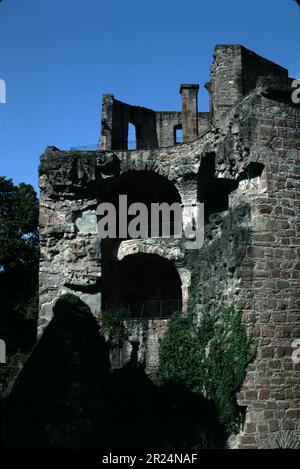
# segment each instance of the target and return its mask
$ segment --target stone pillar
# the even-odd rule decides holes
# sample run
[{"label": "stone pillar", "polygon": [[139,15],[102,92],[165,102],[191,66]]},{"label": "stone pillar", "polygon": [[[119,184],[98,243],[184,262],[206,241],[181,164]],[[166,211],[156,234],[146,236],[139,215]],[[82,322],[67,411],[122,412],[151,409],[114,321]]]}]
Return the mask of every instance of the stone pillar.
[{"label": "stone pillar", "polygon": [[182,122],[183,142],[190,142],[194,140],[198,137],[198,105],[197,98],[199,87],[199,85],[195,84],[181,84],[180,88],[180,92],[182,96]]},{"label": "stone pillar", "polygon": [[110,150],[112,147],[112,141],[113,119],[113,112],[114,96],[111,94],[104,94],[102,99],[102,103],[101,126],[101,131],[99,145],[99,150]]},{"label": "stone pillar", "polygon": [[177,270],[181,279],[181,283],[182,283],[181,287],[182,293],[182,311],[184,312],[187,310],[188,306],[189,296],[189,292],[191,281],[191,273],[187,268],[183,267],[177,267]]}]

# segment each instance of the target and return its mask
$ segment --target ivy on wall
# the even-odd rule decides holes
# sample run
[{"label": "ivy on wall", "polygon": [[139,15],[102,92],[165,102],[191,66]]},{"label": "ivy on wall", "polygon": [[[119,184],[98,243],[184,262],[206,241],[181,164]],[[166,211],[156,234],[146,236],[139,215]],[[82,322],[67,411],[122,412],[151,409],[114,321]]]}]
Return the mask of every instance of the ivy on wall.
[{"label": "ivy on wall", "polygon": [[116,310],[106,310],[102,312],[100,321],[101,323],[101,333],[106,339],[110,345],[114,346],[116,345],[121,346],[126,338],[126,332],[124,323],[122,319],[122,315],[120,311]]},{"label": "ivy on wall", "polygon": [[190,391],[198,395],[202,395],[206,398],[214,402],[217,408],[220,422],[229,433],[235,433],[239,431],[243,422],[243,414],[237,402],[236,394],[240,389],[245,378],[247,365],[255,358],[256,348],[252,337],[247,335],[246,327],[242,320],[242,311],[238,310],[233,306],[221,307],[212,314],[204,310],[198,322],[194,310],[194,306],[190,306],[186,314],[174,313],[171,319],[168,331],[161,343],[159,358],[158,380],[162,383],[174,382],[184,384]]}]

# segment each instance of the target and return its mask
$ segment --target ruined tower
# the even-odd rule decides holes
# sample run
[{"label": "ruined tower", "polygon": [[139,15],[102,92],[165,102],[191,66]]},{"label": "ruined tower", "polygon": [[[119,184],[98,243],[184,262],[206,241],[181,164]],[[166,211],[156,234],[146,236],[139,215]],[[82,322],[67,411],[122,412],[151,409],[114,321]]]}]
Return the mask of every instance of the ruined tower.
[{"label": "ruined tower", "polygon": [[[40,171],[40,220],[41,242],[40,279],[40,333],[51,319],[55,302],[63,293],[70,292],[80,297],[95,315],[100,315],[103,309],[120,304],[129,312],[126,318],[127,339],[123,347],[112,352],[112,363],[116,368],[129,360],[133,349],[150,374],[157,364],[159,341],[166,330],[171,313],[178,308],[185,310],[191,285],[195,291],[198,309],[211,300],[234,304],[243,310],[243,319],[257,340],[258,350],[256,359],[248,368],[247,376],[238,398],[239,404],[246,407],[246,423],[235,445],[249,449],[262,445],[268,433],[278,431],[279,427],[294,430],[300,417],[299,365],[292,360],[293,340],[300,336],[299,255],[300,251],[299,216],[300,108],[292,99],[292,82],[286,69],[267,60],[239,45],[218,45],[215,49],[210,82],[205,85],[210,95],[210,112],[198,112],[197,98],[198,84],[181,84],[182,112],[156,111],[123,103],[110,94],[103,97],[100,142],[96,149],[80,148],[67,151],[48,146],[41,158]],[[100,202],[116,202],[120,194],[126,194],[130,202],[144,202],[147,206],[153,202],[178,202],[188,207],[202,201],[205,208],[205,244],[198,250],[188,251],[180,239],[171,238],[125,239],[98,239],[96,210]],[[136,138],[132,145],[128,140],[128,124],[135,126]]]}]

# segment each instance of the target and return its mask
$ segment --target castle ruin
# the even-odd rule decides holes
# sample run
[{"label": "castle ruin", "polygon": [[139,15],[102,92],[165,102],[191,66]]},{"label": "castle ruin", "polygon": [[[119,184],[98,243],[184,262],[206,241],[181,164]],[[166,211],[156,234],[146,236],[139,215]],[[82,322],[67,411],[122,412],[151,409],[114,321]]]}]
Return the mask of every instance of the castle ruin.
[{"label": "castle ruin", "polygon": [[[269,433],[281,429],[295,431],[300,414],[300,364],[292,361],[293,340],[300,337],[300,260],[299,210],[300,200],[300,106],[292,101],[292,82],[286,69],[263,58],[239,45],[218,45],[215,49],[210,82],[205,85],[210,97],[210,112],[198,112],[197,97],[199,86],[195,84],[181,84],[182,112],[157,111],[122,103],[109,94],[103,96],[100,140],[97,148],[62,150],[52,146],[47,148],[40,162],[40,232],[41,246],[40,269],[40,305],[39,334],[52,319],[54,302],[64,293],[76,294],[87,304],[94,315],[101,317],[101,310],[112,307],[122,307],[129,312],[124,319],[127,335],[124,345],[111,351],[111,362],[114,367],[121,367],[134,353],[150,375],[157,367],[159,343],[168,326],[169,318],[173,311],[187,308],[190,291],[194,292],[198,310],[212,300],[225,304],[233,304],[243,310],[243,319],[258,343],[257,358],[248,368],[246,379],[238,397],[239,405],[246,407],[246,418],[243,430],[236,440],[236,447],[253,448],[261,446]],[[116,202],[120,194],[126,194],[130,202],[154,203],[175,202],[192,207],[198,202],[204,203],[205,217],[204,245],[196,250],[187,250],[181,239],[170,238],[124,239],[100,239],[97,232],[97,208],[100,202]],[[135,127],[135,142],[128,141],[128,128],[130,124]]]}]

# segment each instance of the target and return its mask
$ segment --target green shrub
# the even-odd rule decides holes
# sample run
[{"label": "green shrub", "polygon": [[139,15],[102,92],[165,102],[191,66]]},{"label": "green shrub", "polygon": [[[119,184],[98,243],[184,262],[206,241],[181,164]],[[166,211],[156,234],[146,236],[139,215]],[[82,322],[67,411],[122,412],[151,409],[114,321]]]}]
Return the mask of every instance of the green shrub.
[{"label": "green shrub", "polygon": [[174,382],[182,383],[192,392],[206,397],[214,402],[218,410],[219,419],[229,433],[238,432],[242,422],[243,416],[237,403],[236,396],[244,380],[247,366],[253,359],[256,352],[252,338],[247,335],[246,327],[242,322],[242,313],[233,306],[219,308],[214,314],[203,311],[199,325],[191,306],[186,314],[176,313],[172,316],[169,329],[161,344],[158,378],[161,383]]},{"label": "green shrub", "polygon": [[124,324],[122,319],[122,315],[121,311],[112,310],[102,311],[101,318],[101,331],[103,335],[108,341],[112,345],[121,345],[124,341],[126,337],[126,333]]}]

